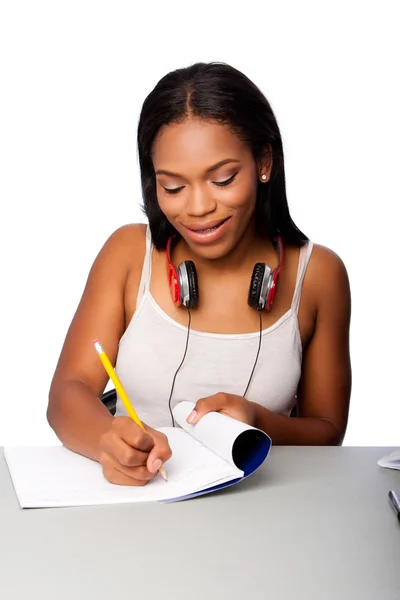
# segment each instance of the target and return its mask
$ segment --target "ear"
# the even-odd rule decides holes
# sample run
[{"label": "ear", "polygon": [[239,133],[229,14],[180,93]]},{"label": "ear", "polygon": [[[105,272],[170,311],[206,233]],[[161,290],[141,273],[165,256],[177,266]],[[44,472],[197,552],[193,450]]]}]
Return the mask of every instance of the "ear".
[{"label": "ear", "polygon": [[270,179],[272,168],[273,163],[272,154],[272,147],[268,143],[264,149],[257,162],[257,167],[258,177],[261,182],[264,183],[268,182]]}]

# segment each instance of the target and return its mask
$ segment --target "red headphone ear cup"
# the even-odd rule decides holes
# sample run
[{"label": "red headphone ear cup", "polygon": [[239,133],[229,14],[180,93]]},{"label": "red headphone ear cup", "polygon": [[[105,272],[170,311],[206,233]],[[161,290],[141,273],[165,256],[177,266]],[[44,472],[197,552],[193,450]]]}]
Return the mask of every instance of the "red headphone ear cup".
[{"label": "red headphone ear cup", "polygon": [[265,268],[265,263],[256,263],[253,270],[249,291],[248,298],[248,305],[253,308],[259,310],[260,306],[259,305],[261,289],[264,276]]},{"label": "red headphone ear cup", "polygon": [[173,302],[178,306],[182,305],[181,304],[181,295],[179,282],[178,275],[176,268],[170,263],[168,267],[168,280],[172,298]]},{"label": "red headphone ear cup", "polygon": [[199,297],[198,290],[197,272],[193,261],[187,260],[189,261],[185,261],[189,287],[189,304],[186,308],[193,308],[197,306]]}]

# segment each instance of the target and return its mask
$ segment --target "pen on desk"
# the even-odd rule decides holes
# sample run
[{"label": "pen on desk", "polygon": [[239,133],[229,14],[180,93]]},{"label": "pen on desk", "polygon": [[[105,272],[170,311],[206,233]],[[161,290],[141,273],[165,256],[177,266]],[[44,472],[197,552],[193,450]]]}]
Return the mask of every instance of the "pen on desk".
[{"label": "pen on desk", "polygon": [[[117,392],[126,409],[129,416],[145,432],[145,429],[130,401],[106,353],[98,340],[92,342],[107,373],[114,384]],[[158,471],[165,481],[167,481],[167,476],[164,468],[162,465]]]},{"label": "pen on desk", "polygon": [[396,492],[392,490],[390,490],[388,495],[390,503],[397,516],[397,518],[400,524],[400,498]]}]

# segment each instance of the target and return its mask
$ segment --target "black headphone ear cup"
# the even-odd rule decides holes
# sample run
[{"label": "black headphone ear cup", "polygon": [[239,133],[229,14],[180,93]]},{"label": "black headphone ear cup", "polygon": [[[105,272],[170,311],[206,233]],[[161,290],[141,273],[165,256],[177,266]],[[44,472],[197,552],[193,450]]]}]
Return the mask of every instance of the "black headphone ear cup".
[{"label": "black headphone ear cup", "polygon": [[256,263],[254,267],[249,290],[248,301],[248,305],[253,308],[259,310],[260,306],[259,305],[261,289],[264,276],[265,268],[265,263]]},{"label": "black headphone ear cup", "polygon": [[197,306],[198,302],[198,289],[197,272],[193,261],[187,260],[189,261],[185,261],[186,268],[187,272],[189,287],[189,304],[188,308],[193,308]]}]

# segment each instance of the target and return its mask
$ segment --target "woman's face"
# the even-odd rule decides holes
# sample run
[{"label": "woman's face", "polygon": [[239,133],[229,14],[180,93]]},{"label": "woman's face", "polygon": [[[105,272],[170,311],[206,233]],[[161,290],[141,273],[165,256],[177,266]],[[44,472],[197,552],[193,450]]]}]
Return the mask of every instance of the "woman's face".
[{"label": "woman's face", "polygon": [[153,163],[156,176],[157,195],[160,207],[169,221],[196,254],[205,258],[214,259],[221,258],[231,252],[249,229],[253,227],[252,218],[255,207],[258,181],[261,176],[249,147],[225,126],[218,123],[194,119],[188,119],[181,123],[168,125],[162,128],[153,145]]}]

